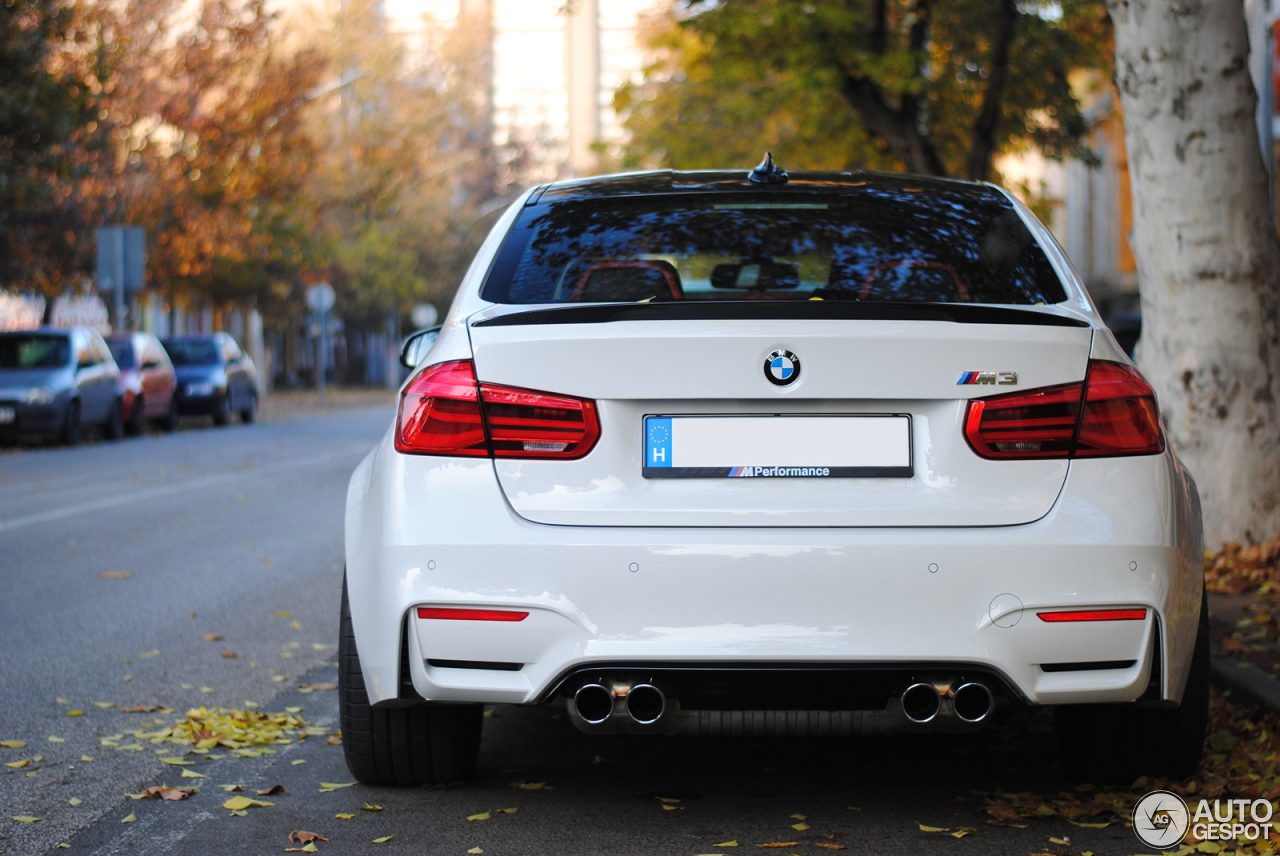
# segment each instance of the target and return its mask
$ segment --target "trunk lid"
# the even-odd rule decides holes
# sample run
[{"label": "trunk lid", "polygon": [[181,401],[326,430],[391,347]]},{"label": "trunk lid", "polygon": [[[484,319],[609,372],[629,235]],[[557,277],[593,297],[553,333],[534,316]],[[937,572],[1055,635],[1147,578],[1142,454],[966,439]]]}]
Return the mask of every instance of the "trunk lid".
[{"label": "trunk lid", "polygon": [[[595,399],[602,433],[594,450],[580,460],[495,460],[497,478],[509,503],[519,516],[536,523],[585,526],[840,527],[1013,525],[1035,521],[1051,509],[1067,475],[1067,460],[992,461],[979,458],[964,440],[963,425],[967,399],[1084,380],[1093,332],[1079,323],[964,323],[906,318],[679,318],[583,323],[512,323],[495,308],[473,318],[470,330],[477,377],[484,382]],[[645,416],[910,415],[911,477],[803,478],[644,478]],[[766,378],[766,357],[779,349],[798,356],[803,370],[793,384],[778,387]],[[958,383],[969,372],[1015,372],[1017,384]]]}]

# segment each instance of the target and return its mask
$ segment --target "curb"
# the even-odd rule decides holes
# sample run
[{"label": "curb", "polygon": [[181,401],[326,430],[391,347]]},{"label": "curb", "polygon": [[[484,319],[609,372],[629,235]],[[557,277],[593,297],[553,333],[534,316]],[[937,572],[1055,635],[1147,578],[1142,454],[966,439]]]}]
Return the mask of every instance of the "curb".
[{"label": "curb", "polygon": [[1211,657],[1211,669],[1213,678],[1225,689],[1230,690],[1235,696],[1243,696],[1267,706],[1276,712],[1280,712],[1280,681],[1264,670],[1251,663],[1230,657]]}]

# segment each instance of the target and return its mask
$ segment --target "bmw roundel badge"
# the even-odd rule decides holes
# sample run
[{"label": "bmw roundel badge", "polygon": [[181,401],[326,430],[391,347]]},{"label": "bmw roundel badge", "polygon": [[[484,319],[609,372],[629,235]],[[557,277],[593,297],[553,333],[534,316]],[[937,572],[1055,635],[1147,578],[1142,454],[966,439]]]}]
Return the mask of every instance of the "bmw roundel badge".
[{"label": "bmw roundel badge", "polygon": [[801,366],[799,358],[793,353],[787,350],[778,349],[772,352],[767,356],[764,365],[764,372],[767,379],[775,385],[784,386],[794,383],[800,375]]}]

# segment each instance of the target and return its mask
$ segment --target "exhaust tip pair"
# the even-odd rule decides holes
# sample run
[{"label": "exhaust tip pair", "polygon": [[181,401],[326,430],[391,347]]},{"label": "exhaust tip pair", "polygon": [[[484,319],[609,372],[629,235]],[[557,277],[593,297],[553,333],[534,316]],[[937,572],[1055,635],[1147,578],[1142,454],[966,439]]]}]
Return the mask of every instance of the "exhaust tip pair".
[{"label": "exhaust tip pair", "polygon": [[[994,708],[994,698],[988,687],[978,682],[968,682],[951,691],[952,709],[956,717],[964,722],[975,723],[984,721]],[[918,682],[908,687],[902,694],[901,701],[904,713],[909,720],[916,723],[926,723],[935,719],[942,710],[942,696],[937,687],[930,683]]]},{"label": "exhaust tip pair", "polygon": [[[615,691],[599,682],[580,687],[574,695],[573,704],[576,713],[586,722],[593,725],[603,724],[615,713]],[[624,696],[624,708],[630,719],[639,724],[646,725],[655,723],[664,715],[666,706],[665,694],[654,685],[642,683],[631,686]]]}]

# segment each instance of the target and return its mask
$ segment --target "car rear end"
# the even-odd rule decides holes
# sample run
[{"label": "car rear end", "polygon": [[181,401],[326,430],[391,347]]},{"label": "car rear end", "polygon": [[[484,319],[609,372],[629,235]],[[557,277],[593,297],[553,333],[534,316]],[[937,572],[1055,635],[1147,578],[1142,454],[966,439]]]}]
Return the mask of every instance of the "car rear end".
[{"label": "car rear end", "polygon": [[667,174],[554,186],[514,206],[482,249],[434,348],[404,388],[396,427],[354,473],[347,501],[349,604],[365,683],[374,705],[418,698],[445,702],[565,703],[580,729],[701,733],[839,733],[969,727],[985,719],[996,700],[1052,705],[1107,702],[1177,703],[1184,689],[1201,606],[1199,512],[1193,484],[1165,443],[1153,394],[1105,329],[1051,237],[1021,205],[993,187],[895,176],[809,174],[763,189],[734,174]]}]

